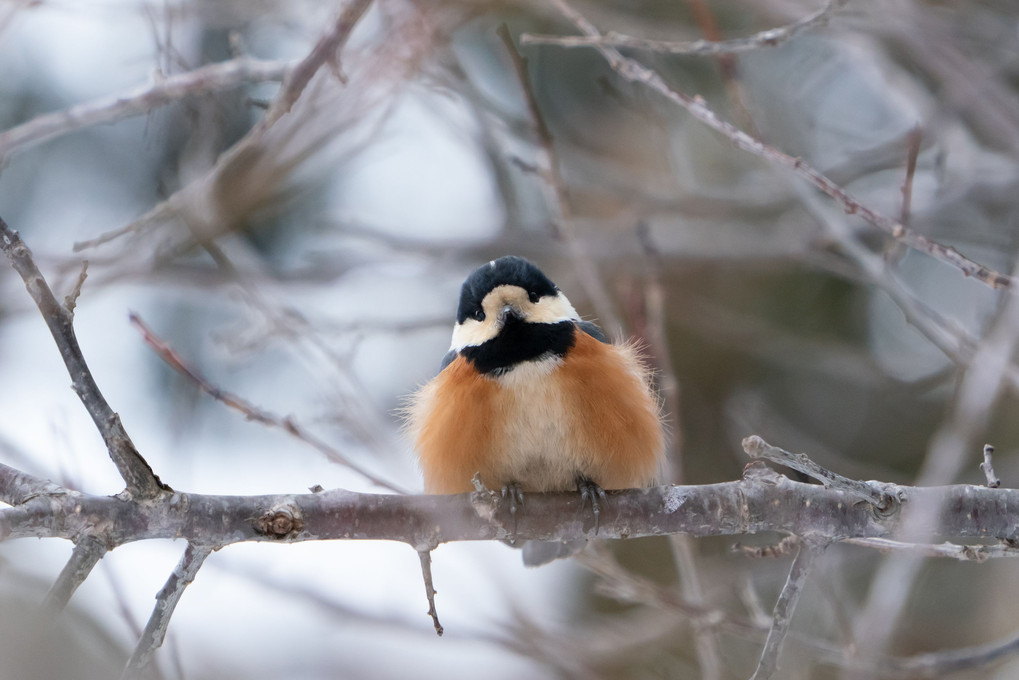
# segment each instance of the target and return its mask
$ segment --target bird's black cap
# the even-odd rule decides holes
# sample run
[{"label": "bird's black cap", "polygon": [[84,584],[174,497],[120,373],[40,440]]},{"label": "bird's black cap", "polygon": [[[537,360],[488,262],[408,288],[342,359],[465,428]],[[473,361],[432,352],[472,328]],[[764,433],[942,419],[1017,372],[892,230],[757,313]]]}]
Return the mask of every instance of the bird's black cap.
[{"label": "bird's black cap", "polygon": [[545,274],[532,263],[525,259],[517,256],[505,256],[481,266],[468,276],[462,286],[457,315],[457,322],[462,323],[480,309],[484,297],[498,285],[516,285],[540,297],[548,295],[555,296],[558,292],[558,288]]}]

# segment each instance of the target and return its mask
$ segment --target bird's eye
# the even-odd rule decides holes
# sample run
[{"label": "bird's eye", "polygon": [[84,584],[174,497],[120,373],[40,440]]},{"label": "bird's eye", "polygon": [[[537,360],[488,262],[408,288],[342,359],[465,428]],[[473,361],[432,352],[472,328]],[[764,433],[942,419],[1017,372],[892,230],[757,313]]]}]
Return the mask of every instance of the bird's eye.
[{"label": "bird's eye", "polygon": [[485,318],[485,312],[481,308],[475,310],[472,316],[475,320],[479,321],[483,321]]},{"label": "bird's eye", "polygon": [[535,304],[538,303],[540,297],[537,292],[532,291],[528,291],[528,297],[530,302]]}]

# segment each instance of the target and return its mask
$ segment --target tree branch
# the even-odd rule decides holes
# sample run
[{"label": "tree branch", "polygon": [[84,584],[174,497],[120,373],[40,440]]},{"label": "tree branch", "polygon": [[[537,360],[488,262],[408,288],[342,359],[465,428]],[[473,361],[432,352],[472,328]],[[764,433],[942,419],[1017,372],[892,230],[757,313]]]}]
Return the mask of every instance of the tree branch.
[{"label": "tree branch", "polygon": [[144,340],[166,364],[191,381],[199,389],[226,406],[243,414],[248,419],[266,426],[279,429],[316,449],[332,461],[348,468],[380,487],[399,493],[409,493],[408,491],[373,473],[308,431],[291,416],[283,417],[259,407],[237,395],[221,389],[214,385],[183,359],[177,351],[153,332],[136,313],[131,312],[128,317],[132,325],[141,333]]},{"label": "tree branch", "polygon": [[[515,531],[518,540],[579,540],[593,535],[593,520],[576,493],[528,494],[526,506],[514,518],[496,493],[487,492],[447,496],[411,496],[367,494],[338,490],[309,494],[240,496],[166,493],[142,504],[116,496],[97,496],[66,490],[60,494],[34,498],[19,506],[0,509],[0,538],[55,537],[77,540],[92,535],[111,548],[133,541],[157,538],[182,538],[201,545],[226,545],[243,541],[393,540],[407,543],[416,550],[429,549],[443,542],[473,540],[509,540]],[[750,534],[771,531],[837,539],[887,536],[896,530],[899,512],[876,513],[871,505],[844,491],[796,482],[776,474],[753,473],[742,480],[718,484],[609,491],[602,507],[599,538],[625,538],[682,533],[697,537]],[[976,537],[1019,541],[1019,528],[1012,519],[1019,514],[1019,490],[960,485],[941,487],[896,487],[904,506],[929,503],[941,512],[924,518],[924,526],[934,538]]]},{"label": "tree branch", "polygon": [[433,584],[431,565],[431,550],[427,549],[418,549],[418,553],[427,600],[429,605],[428,614],[431,617],[436,634],[441,637],[445,630],[439,621],[434,598],[436,593]]},{"label": "tree branch", "polygon": [[15,506],[42,495],[53,495],[63,493],[67,491],[64,487],[45,479],[37,477],[0,463],[0,502]]},{"label": "tree branch", "polygon": [[372,4],[372,0],[351,0],[329,30],[321,37],[308,55],[301,60],[288,72],[280,91],[274,99],[268,111],[256,129],[256,135],[271,127],[277,120],[290,111],[312,78],[323,65],[330,64],[338,76],[342,78],[339,65],[338,54],[362,16]]},{"label": "tree branch", "polygon": [[[799,176],[827,195],[849,214],[857,215],[895,240],[948,264],[994,289],[1016,290],[1019,286],[1015,277],[998,272],[968,258],[953,247],[936,242],[869,207],[801,158],[791,156],[762,142],[731,124],[720,119],[700,96],[692,97],[671,87],[662,76],[634,59],[623,56],[616,48],[603,45],[594,45],[614,70],[626,81],[644,85],[682,107],[696,119],[726,137],[738,148],[763,158]],[[602,34],[592,23],[562,0],[552,0],[559,11],[585,35],[600,39]]]},{"label": "tree branch", "polygon": [[75,544],[71,557],[50,589],[45,597],[42,607],[48,617],[54,617],[62,611],[73,594],[91,573],[93,568],[106,553],[107,549],[100,540],[91,536],[85,536]]},{"label": "tree branch", "polygon": [[837,488],[845,491],[872,505],[880,511],[888,511],[898,500],[885,490],[889,485],[877,482],[864,482],[847,478],[823,467],[811,460],[804,454],[795,454],[769,444],[758,436],[750,436],[743,440],[742,445],[747,455],[755,459],[766,459],[798,471],[819,481],[827,488]]},{"label": "tree branch", "polygon": [[987,443],[983,448],[983,461],[980,465],[980,469],[984,472],[986,479],[988,488],[998,488],[1001,482],[995,473],[993,466],[993,459],[994,447]]},{"label": "tree branch", "polygon": [[614,310],[611,298],[593,261],[585,251],[579,238],[576,220],[564,179],[560,171],[554,140],[545,120],[531,86],[528,62],[518,51],[506,25],[502,24],[497,30],[497,35],[503,43],[521,89],[536,138],[539,157],[535,168],[551,219],[555,229],[555,235],[562,239],[574,264],[574,269],[595,310],[600,323],[609,337],[622,336],[623,326]]},{"label": "tree branch", "polygon": [[95,125],[113,123],[146,113],[156,108],[170,104],[183,98],[236,87],[242,84],[282,80],[296,62],[254,59],[247,56],[232,60],[208,65],[187,72],[159,79],[153,84],[124,93],[73,106],[67,109],[42,115],[0,133],[0,167],[24,149],[41,144],[63,135]]},{"label": "tree branch", "polygon": [[520,36],[520,45],[553,45],[563,47],[610,47],[639,49],[670,54],[709,56],[741,53],[779,45],[801,32],[826,25],[832,14],[847,0],[829,0],[821,9],[791,24],[758,32],[750,36],[723,41],[701,40],[682,42],[641,38],[610,31],[603,35],[563,36],[525,33]]},{"label": "tree branch", "polygon": [[18,235],[0,218],[0,246],[21,278],[40,311],[56,343],[72,380],[72,385],[102,436],[112,458],[125,482],[129,493],[141,497],[151,497],[170,488],[162,483],[136,449],[121,422],[118,414],[114,412],[101,393],[84,359],[73,329],[73,315],[70,309],[58,302],[35,263],[29,250]]},{"label": "tree branch", "polygon": [[750,680],[768,680],[774,675],[780,653],[800,595],[814,561],[823,548],[802,543],[791,567],[787,580],[774,607],[772,622],[758,665]]},{"label": "tree branch", "polygon": [[180,561],[157,596],[157,601],[146,627],[141,636],[132,655],[127,663],[121,678],[123,680],[139,677],[147,668],[155,651],[162,645],[171,617],[187,586],[191,584],[205,560],[212,552],[214,548],[189,543]]}]

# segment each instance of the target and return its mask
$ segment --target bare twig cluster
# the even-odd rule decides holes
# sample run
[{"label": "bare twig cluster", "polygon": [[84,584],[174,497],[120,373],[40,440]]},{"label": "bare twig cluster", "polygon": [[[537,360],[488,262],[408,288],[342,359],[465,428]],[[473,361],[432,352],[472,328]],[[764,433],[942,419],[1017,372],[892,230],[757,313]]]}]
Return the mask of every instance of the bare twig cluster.
[{"label": "bare twig cluster", "polygon": [[[173,609],[211,551],[237,542],[378,539],[406,542],[420,554],[429,609],[437,633],[442,633],[435,605],[430,551],[443,542],[462,540],[575,540],[594,536],[593,517],[579,524],[583,500],[572,494],[549,494],[528,499],[525,512],[512,513],[499,494],[485,490],[464,496],[392,496],[359,494],[340,490],[289,496],[209,496],[176,491],[159,481],[136,449],[126,448],[127,434],[92,379],[73,334],[69,309],[56,302],[21,238],[0,221],[0,244],[36,299],[72,376],[83,382],[75,387],[100,429],[128,487],[125,494],[104,497],[80,493],[0,464],[0,499],[12,506],[0,511],[0,540],[30,537],[60,537],[76,543],[70,560],[47,596],[46,609],[57,614],[107,551],[126,543],[155,538],[184,538],[189,546],[157,599],[157,606],[124,672],[127,678],[143,672],[163,640]],[[886,540],[898,530],[899,506],[941,508],[935,516],[913,514],[914,529],[929,537],[1019,539],[1013,516],[1019,509],[1019,491],[965,486],[926,488],[860,482],[832,473],[799,454],[791,454],[751,436],[743,444],[751,458],[765,458],[816,477],[823,485],[797,483],[766,469],[751,467],[742,481],[700,486],[682,486],[609,493],[603,504],[597,535],[602,538],[631,538],[682,533],[693,537],[778,532],[805,537],[782,591],[755,678],[771,678],[809,569],[823,544],[844,540],[882,549],[907,546]],[[918,553],[981,560],[994,553],[1008,555],[1011,549],[920,546]],[[162,344],[151,342],[165,359],[184,367],[178,356]]]},{"label": "bare twig cluster", "polygon": [[[830,0],[784,25],[726,41],[706,29],[702,40],[662,40],[597,27],[606,24],[595,7],[553,0],[552,9],[575,35],[515,34],[500,19],[493,42],[523,112],[517,126],[494,124],[477,132],[493,165],[511,166],[540,189],[541,209],[553,228],[532,240],[560,245],[602,324],[621,336],[628,317],[658,357],[660,388],[676,430],[668,487],[608,492],[596,526],[576,494],[533,495],[514,513],[494,490],[444,497],[414,495],[304,426],[305,420],[277,414],[217,385],[135,314],[129,318],[147,346],[194,387],[255,423],[282,431],[391,494],[315,489],[311,493],[238,496],[189,493],[160,481],[97,385],[75,336],[74,312],[90,269],[85,262],[61,303],[21,238],[0,219],[0,244],[49,328],[73,384],[126,485],[114,496],[92,495],[0,463],[0,541],[32,537],[67,539],[75,547],[42,603],[44,617],[57,617],[106,554],[130,542],[175,538],[187,542],[123,671],[124,679],[149,675],[176,607],[211,553],[241,542],[292,543],[325,540],[384,540],[406,543],[418,556],[432,628],[442,636],[432,565],[434,547],[452,541],[591,540],[578,562],[594,574],[600,592],[618,601],[643,605],[629,630],[584,628],[549,638],[546,626],[519,613],[515,625],[487,640],[577,678],[620,656],[618,638],[636,650],[654,640],[693,634],[691,664],[708,680],[724,677],[726,635],[760,644],[753,680],[781,677],[784,648],[798,648],[849,677],[932,677],[985,666],[1019,654],[1019,639],[1014,634],[984,645],[897,656],[890,645],[925,559],[978,562],[1019,556],[1019,491],[1001,486],[988,444],[983,449],[984,486],[957,484],[1004,393],[1019,388],[1019,368],[1014,361],[1019,324],[1015,274],[985,264],[917,222],[922,154],[938,126],[918,123],[904,138],[904,175],[895,179],[901,210],[870,202],[850,188],[853,177],[789,153],[740,114],[733,125],[703,97],[685,92],[660,66],[662,55],[724,58],[726,85],[739,86],[738,55],[776,46],[840,22],[847,0]],[[681,402],[669,345],[668,258],[641,219],[614,218],[639,245],[643,289],[629,315],[619,313],[588,227],[568,141],[558,137],[530,58],[539,49],[558,54],[579,48],[596,50],[612,76],[684,112],[740,149],[785,172],[794,203],[819,225],[825,247],[834,247],[845,260],[816,259],[886,294],[915,328],[961,372],[948,417],[936,432],[914,485],[857,480],[750,435],[742,443],[751,461],[737,481],[688,486],[679,421]],[[291,169],[323,145],[323,135],[289,147],[307,119],[333,115],[318,97],[326,84],[341,86],[331,103],[363,96],[377,103],[396,91],[377,87],[380,58],[401,66],[393,82],[435,76],[420,58],[453,33],[432,11],[406,3],[408,30],[385,41],[386,47],[351,66],[343,49],[370,7],[387,17],[395,2],[346,2],[302,59],[266,60],[243,56],[158,78],[136,89],[35,117],[0,133],[0,168],[34,147],[73,132],[146,114],[161,106],[255,83],[281,83],[261,118],[192,183],[183,185],[133,223],[76,243],[76,250],[95,249],[176,219],[184,227],[153,250],[168,260],[198,247],[232,278],[243,279],[218,242],[266,194],[254,168]],[[885,555],[853,621],[841,621],[843,639],[797,630],[791,621],[810,581],[823,580],[836,552],[860,549]],[[895,266],[908,248],[1004,294],[983,334],[954,321],[920,291],[910,288]],[[757,536],[733,552],[739,561],[783,563],[771,605],[748,583],[738,591],[744,614],[724,608],[706,584],[705,557],[694,537]],[[668,535],[677,585],[664,585],[626,570],[613,554],[611,541]],[[282,327],[294,319],[241,280],[246,302]],[[535,153],[533,166],[509,151],[501,136],[516,128]],[[392,240],[393,251],[421,253],[422,242]],[[803,474],[818,483],[795,482],[763,461]],[[466,69],[448,67],[465,91],[471,87]],[[462,18],[475,15],[450,3],[441,10]],[[308,342],[332,359],[331,349],[316,337]],[[476,86],[471,95],[478,110],[484,97]],[[607,81],[598,83],[609,96],[620,96]],[[872,234],[894,253],[873,247]],[[347,115],[359,122],[367,105]],[[1008,129],[1009,120],[990,120],[1001,129]]]}]

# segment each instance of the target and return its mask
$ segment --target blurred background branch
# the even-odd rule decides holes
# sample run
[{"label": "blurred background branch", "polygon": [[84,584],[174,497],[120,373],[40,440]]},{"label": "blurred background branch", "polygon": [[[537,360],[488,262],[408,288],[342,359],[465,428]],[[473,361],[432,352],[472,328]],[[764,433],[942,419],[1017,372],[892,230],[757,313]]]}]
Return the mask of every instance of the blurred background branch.
[{"label": "blurred background branch", "polygon": [[[1014,2],[783,0],[647,3],[444,0],[58,3],[43,1],[0,6],[0,213],[23,233],[59,301],[68,292],[80,349],[149,465],[195,498],[321,497],[308,488],[344,488],[359,494],[420,487],[411,452],[400,434],[400,399],[434,374],[448,345],[458,285],[476,264],[510,252],[537,260],[584,314],[643,344],[657,370],[671,434],[669,480],[696,489],[727,483],[830,499],[838,493],[794,480],[741,482],[741,440],[751,432],[853,480],[946,485],[931,502],[1010,500],[1019,469],[1011,286],[1019,249],[1019,49]],[[658,537],[606,542],[579,561],[525,572],[515,552],[496,542],[450,542],[430,553],[445,637],[438,641],[424,615],[417,553],[382,541],[238,544],[207,559],[172,616],[173,654],[157,653],[148,670],[164,677],[459,677],[480,667],[495,678],[748,678],[755,672],[793,556],[782,533],[746,537]],[[1013,545],[974,537],[946,545],[894,531],[832,545],[814,560],[789,623],[774,677],[1011,677],[1017,670],[1014,616],[1002,595],[1017,587]],[[29,619],[0,621],[0,655],[11,677],[106,678],[122,672],[159,588],[180,563],[182,547],[161,538],[109,548],[46,538],[0,546],[0,607],[34,612],[54,583],[70,600],[50,623],[45,655]],[[107,498],[126,483],[68,382],[19,276],[0,267],[0,479],[7,520]],[[981,489],[980,445],[995,447],[994,474],[1005,490]],[[268,500],[243,517],[271,527],[286,524]],[[155,354],[155,339],[183,360],[173,367]],[[574,511],[565,497],[527,510]],[[148,336],[132,332],[128,309],[147,321]],[[272,621],[272,655],[264,633],[235,635]],[[1002,520],[1012,511],[979,507]]]}]

